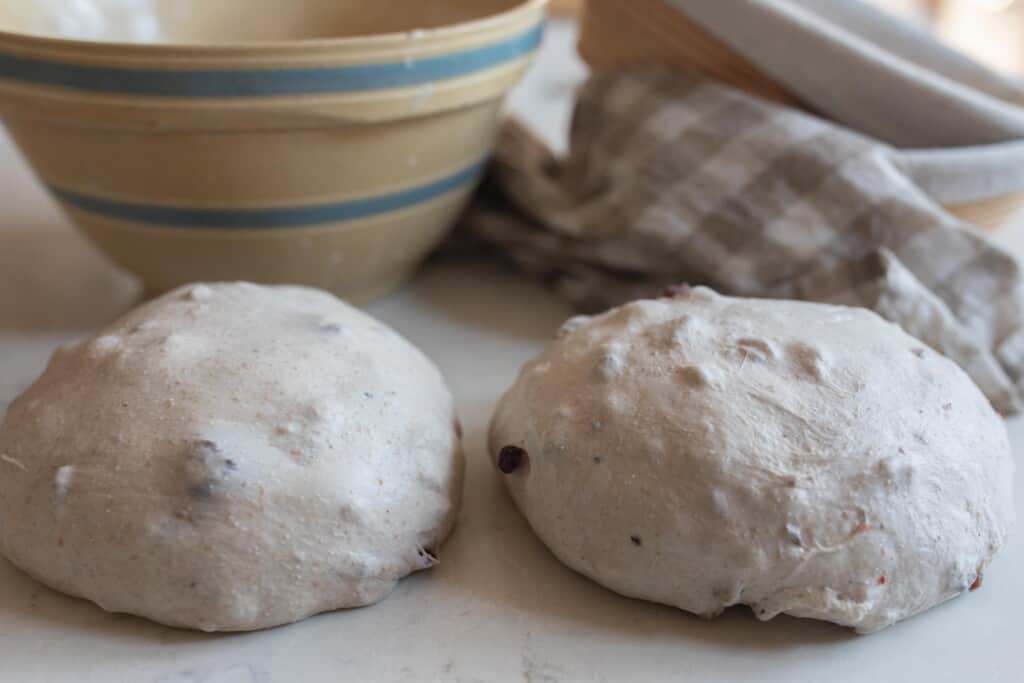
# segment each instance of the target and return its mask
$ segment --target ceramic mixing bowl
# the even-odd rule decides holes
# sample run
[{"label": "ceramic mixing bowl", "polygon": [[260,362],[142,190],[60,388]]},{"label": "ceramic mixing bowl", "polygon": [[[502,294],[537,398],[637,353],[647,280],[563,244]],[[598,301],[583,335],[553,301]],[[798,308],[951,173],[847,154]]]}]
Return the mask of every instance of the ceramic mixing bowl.
[{"label": "ceramic mixing bowl", "polygon": [[196,280],[246,280],[319,286],[355,300],[365,300],[399,285],[445,235],[479,178],[496,132],[503,95],[521,78],[540,41],[545,0],[56,0],[11,0],[0,4],[0,117],[35,171],[79,227],[117,262],[140,275],[153,293]]}]

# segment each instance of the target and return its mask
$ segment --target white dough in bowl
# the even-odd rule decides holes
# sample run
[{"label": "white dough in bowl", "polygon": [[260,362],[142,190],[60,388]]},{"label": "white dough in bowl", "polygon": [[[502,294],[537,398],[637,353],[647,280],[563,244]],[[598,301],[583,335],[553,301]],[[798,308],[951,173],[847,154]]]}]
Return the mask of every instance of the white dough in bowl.
[{"label": "white dough in bowl", "polygon": [[93,339],[61,347],[40,379],[12,404],[0,431],[0,551],[17,566],[57,590],[92,600],[108,611],[136,614],[170,625],[213,631],[251,630],[289,623],[323,611],[371,604],[386,597],[402,576],[436,565],[438,548],[453,524],[461,490],[463,459],[452,399],[438,370],[423,354],[389,328],[324,292],[296,287],[221,284],[187,286],[137,309]]},{"label": "white dough in bowl", "polygon": [[545,352],[525,366],[498,406],[491,425],[490,448],[514,500],[541,540],[567,565],[619,593],[671,605],[711,618],[730,605],[747,604],[761,620],[782,613],[831,621],[866,633],[880,629],[979,586],[982,572],[1005,541],[1013,520],[1013,465],[1004,424],[964,372],[898,328],[866,310],[807,303],[727,298],[698,287],[661,300],[638,301],[593,318],[573,318]]}]

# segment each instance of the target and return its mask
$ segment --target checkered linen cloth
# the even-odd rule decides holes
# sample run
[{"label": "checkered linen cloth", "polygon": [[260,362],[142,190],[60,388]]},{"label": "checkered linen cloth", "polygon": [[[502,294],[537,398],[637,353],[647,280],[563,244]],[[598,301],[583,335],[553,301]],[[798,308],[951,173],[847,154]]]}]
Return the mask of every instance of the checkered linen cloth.
[{"label": "checkered linen cloth", "polygon": [[579,95],[567,158],[558,160],[520,124],[509,123],[502,133],[488,179],[457,230],[451,246],[460,250],[494,249],[521,268],[547,280],[555,290],[582,310],[598,310],[655,293],[675,283],[705,284],[725,293],[743,296],[800,299],[868,307],[958,363],[1003,414],[1019,412],[1024,384],[1024,300],[1018,263],[977,230],[951,216],[909,180],[892,148],[812,115],[763,101],[728,86],[657,66],[593,75]]}]

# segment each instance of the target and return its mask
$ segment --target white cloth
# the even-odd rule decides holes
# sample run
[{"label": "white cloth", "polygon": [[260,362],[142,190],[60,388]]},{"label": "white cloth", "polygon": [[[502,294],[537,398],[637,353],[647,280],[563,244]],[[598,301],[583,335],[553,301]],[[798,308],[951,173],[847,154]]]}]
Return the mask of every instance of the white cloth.
[{"label": "white cloth", "polygon": [[919,187],[944,204],[979,201],[1024,190],[1024,84],[994,72],[936,41],[933,37],[858,0],[667,0],[673,7],[749,61],[809,107],[824,116],[903,150],[897,159]]}]

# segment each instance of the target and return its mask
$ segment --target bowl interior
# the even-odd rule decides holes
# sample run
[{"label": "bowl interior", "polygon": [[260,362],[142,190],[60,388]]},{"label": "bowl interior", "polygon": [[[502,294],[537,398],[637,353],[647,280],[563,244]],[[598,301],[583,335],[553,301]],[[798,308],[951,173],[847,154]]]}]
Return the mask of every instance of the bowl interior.
[{"label": "bowl interior", "polygon": [[513,9],[524,0],[6,0],[0,4],[0,31],[63,39],[125,43],[168,44],[235,44],[354,37],[429,29],[480,19]]}]

